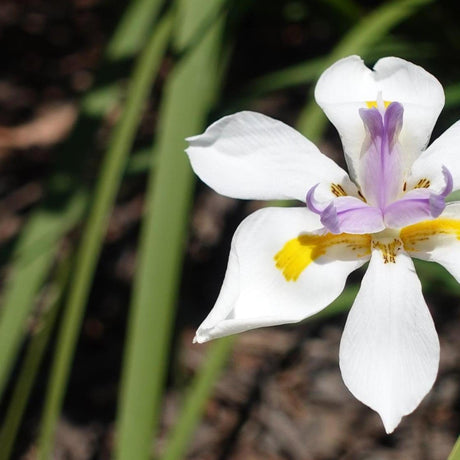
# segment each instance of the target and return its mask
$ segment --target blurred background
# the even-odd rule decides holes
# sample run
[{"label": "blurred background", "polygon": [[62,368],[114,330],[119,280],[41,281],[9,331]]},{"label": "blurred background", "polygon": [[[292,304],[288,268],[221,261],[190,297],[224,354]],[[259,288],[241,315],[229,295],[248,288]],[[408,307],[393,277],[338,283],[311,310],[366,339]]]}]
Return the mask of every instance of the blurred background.
[{"label": "blurred background", "polygon": [[320,315],[299,325],[263,329],[203,345],[192,345],[193,333],[212,307],[222,283],[232,235],[242,218],[267,203],[244,202],[222,197],[194,179],[184,152],[185,137],[201,133],[210,122],[238,110],[256,110],[294,126],[319,145],[321,150],[344,165],[338,136],[312,99],[314,84],[323,70],[340,57],[359,53],[370,67],[382,56],[395,55],[415,62],[434,74],[446,89],[446,107],[440,116],[433,139],[460,117],[460,7],[458,2],[425,0],[366,1],[342,0],[125,0],[0,0],[0,262],[1,266],[0,321],[0,459],[142,460],[148,458],[210,460],[440,460],[449,457],[460,427],[460,317],[458,284],[440,266],[416,264],[441,341],[441,365],[436,385],[413,415],[406,417],[393,435],[386,436],[378,416],[351,396],[342,382],[338,365],[338,347],[347,312],[358,289],[362,272],[354,274],[342,296]]}]

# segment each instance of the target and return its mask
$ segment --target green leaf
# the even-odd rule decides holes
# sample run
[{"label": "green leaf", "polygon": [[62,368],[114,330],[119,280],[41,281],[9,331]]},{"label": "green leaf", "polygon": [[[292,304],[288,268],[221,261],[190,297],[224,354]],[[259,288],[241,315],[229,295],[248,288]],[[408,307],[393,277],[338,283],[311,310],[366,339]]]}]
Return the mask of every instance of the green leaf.
[{"label": "green leaf", "polygon": [[[87,204],[88,195],[79,176],[85,165],[85,159],[97,125],[95,117],[100,118],[120,96],[118,86],[112,83],[107,86],[97,87],[86,94],[81,103],[80,118],[73,133],[59,151],[57,166],[47,185],[47,195],[41,208],[33,212],[21,234],[15,249],[9,275],[6,281],[0,314],[0,348],[2,352],[0,362],[0,398],[4,390],[11,369],[26,331],[25,327],[26,319],[33,308],[35,298],[49,272],[59,245],[59,239],[81,219]],[[134,55],[143,44],[142,39],[154,21],[157,8],[154,4],[161,4],[160,0],[148,0],[149,10],[142,9],[140,5],[146,4],[147,0],[134,0],[129,4],[120,24],[108,46],[112,51],[109,55],[126,57],[129,49]],[[136,36],[128,36],[122,31],[134,28],[138,29]],[[110,56],[105,64],[113,64]]]},{"label": "green leaf", "polygon": [[6,284],[0,319],[0,347],[2,351],[0,363],[0,394],[2,393],[7,382],[8,375],[26,331],[25,326],[26,320],[34,304],[34,299],[41,285],[46,278],[58,246],[57,240],[75,224],[82,214],[86,203],[86,193],[82,190],[77,190],[68,202],[64,209],[54,209],[45,207],[36,212],[30,220],[20,236],[13,259],[13,266],[8,280]]},{"label": "green leaf", "polygon": [[108,218],[120,184],[124,168],[148,94],[162,60],[169,39],[172,21],[169,15],[161,21],[154,32],[146,48],[137,61],[130,83],[125,109],[114,130],[108,150],[104,159],[95,192],[92,198],[93,202],[88,220],[83,233],[75,264],[75,268],[65,309],[58,335],[50,379],[48,385],[41,427],[38,458],[42,460],[49,460],[53,441],[56,422],[59,415],[85,306],[87,301],[95,269],[103,242]]},{"label": "green leaf", "polygon": [[[215,21],[209,26],[206,14],[213,14],[222,4],[222,0],[179,1],[176,46],[180,49],[186,47],[187,52],[173,70],[168,80],[160,113],[157,143],[155,147],[156,157],[155,172],[150,174],[145,217],[142,228],[139,250],[139,263],[135,279],[128,329],[117,420],[117,439],[115,458],[119,460],[143,460],[149,458],[160,411],[165,377],[169,360],[170,339],[174,316],[174,306],[176,300],[193,183],[193,176],[184,150],[186,146],[185,138],[200,131],[212,106],[218,85],[218,56],[221,44],[222,20]],[[187,47],[187,39],[193,40],[198,31],[202,37],[191,49]],[[204,25],[208,26],[206,30],[199,29]]]},{"label": "green leaf", "polygon": [[205,362],[193,380],[189,388],[187,389],[184,402],[176,423],[173,428],[166,441],[166,447],[160,460],[180,460],[185,458],[186,450],[198,425],[208,400],[214,387],[216,381],[220,375],[231,351],[235,340],[235,336],[220,339],[210,344],[207,353]]},{"label": "green leaf", "polygon": [[0,434],[0,460],[9,460],[24,412],[26,408],[34,382],[41,365],[43,357],[56,321],[64,290],[68,280],[70,271],[70,257],[64,255],[57,268],[55,279],[47,288],[44,301],[41,306],[42,312],[34,327],[34,331],[28,344],[23,363],[15,384],[13,393],[10,400]]},{"label": "green leaf", "polygon": [[133,0],[129,5],[124,13],[118,26],[106,50],[106,57],[111,61],[120,60],[133,57],[139,50],[142,45],[148,39],[150,30],[153,25],[155,20],[164,1],[165,0]]},{"label": "green leaf", "polygon": [[[284,89],[301,85],[312,84],[326,67],[331,63],[327,56],[323,56],[318,58],[314,58],[265,75],[257,78],[248,85],[243,91],[243,98],[247,99],[261,96],[272,91]],[[418,43],[416,48],[410,43],[391,37],[385,37],[368,49],[363,49],[360,53],[363,59],[374,61],[383,56],[398,56],[410,59],[431,56],[436,53],[434,47],[426,42]],[[459,96],[460,92],[452,91],[456,101],[460,99]],[[448,90],[446,88],[446,98]]]},{"label": "green leaf", "polygon": [[460,460],[460,438],[459,436],[447,460]]},{"label": "green leaf", "polygon": [[445,106],[446,108],[455,107],[459,105],[460,103],[460,84],[456,83],[446,87],[445,90],[445,97],[446,101]]}]

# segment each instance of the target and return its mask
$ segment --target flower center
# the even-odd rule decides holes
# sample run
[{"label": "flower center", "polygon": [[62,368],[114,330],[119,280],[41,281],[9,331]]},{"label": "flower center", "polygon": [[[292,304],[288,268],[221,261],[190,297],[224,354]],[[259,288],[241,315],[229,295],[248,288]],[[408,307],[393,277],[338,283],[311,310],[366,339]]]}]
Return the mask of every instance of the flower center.
[{"label": "flower center", "polygon": [[400,232],[396,230],[392,229],[386,229],[381,232],[372,235],[372,248],[380,250],[385,264],[388,263],[395,263],[397,254],[402,251],[404,246],[402,241],[400,237]]},{"label": "flower center", "polygon": [[432,220],[427,220],[405,227],[400,230],[388,228],[373,234],[353,234],[345,233],[337,234],[327,233],[323,235],[314,235],[302,234],[287,241],[284,245],[274,256],[275,267],[281,272],[286,282],[296,282],[304,271],[311,264],[323,256],[332,260],[354,260],[368,257],[373,249],[380,251],[385,264],[396,263],[396,258],[400,252],[404,251],[414,254],[418,252],[428,252],[453,237],[460,241],[460,220],[448,218],[439,218]]}]

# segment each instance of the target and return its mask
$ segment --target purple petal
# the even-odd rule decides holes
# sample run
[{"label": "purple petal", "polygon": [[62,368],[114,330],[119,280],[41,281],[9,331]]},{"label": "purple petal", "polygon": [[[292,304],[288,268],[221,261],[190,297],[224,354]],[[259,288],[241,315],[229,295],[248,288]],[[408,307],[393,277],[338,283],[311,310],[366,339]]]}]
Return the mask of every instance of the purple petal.
[{"label": "purple petal", "polygon": [[385,110],[383,117],[379,110],[375,108],[369,109],[360,109],[360,114],[367,132],[367,143],[364,148],[360,166],[360,183],[365,196],[370,204],[379,207],[383,210],[387,204],[395,200],[401,190],[402,182],[402,164],[397,145],[398,136],[402,126],[403,118],[403,108],[401,104],[394,102]]},{"label": "purple petal", "polygon": [[397,140],[402,127],[404,109],[400,103],[394,102],[390,104],[385,112],[384,119],[384,125],[386,129],[386,134],[389,144],[390,150],[393,148],[394,144]]},{"label": "purple petal", "polygon": [[384,212],[384,218],[386,226],[392,228],[401,228],[405,226],[410,225],[423,220],[439,217],[445,206],[444,196],[432,193],[429,189],[416,189],[410,191],[402,198],[394,202],[387,207]]},{"label": "purple petal", "polygon": [[330,232],[336,234],[343,233],[362,234],[378,232],[385,228],[380,208],[372,207],[355,197],[345,196],[347,197],[339,197],[333,200],[329,205],[321,214],[321,222]]},{"label": "purple petal", "polygon": [[452,192],[453,188],[453,179],[452,175],[448,169],[444,166],[442,166],[442,173],[443,173],[446,184],[444,189],[442,193],[440,194],[444,197],[446,197]]},{"label": "purple petal", "polygon": [[314,194],[317,188],[320,184],[318,183],[309,190],[306,196],[306,204],[308,209],[317,214],[322,214],[320,213],[324,210],[325,206],[323,206],[315,199]]},{"label": "purple petal", "polygon": [[441,214],[445,207],[445,199],[447,195],[451,193],[453,185],[452,175],[447,168],[443,166],[442,170],[446,184],[444,190],[439,194],[434,193],[429,189],[415,189],[408,192],[400,199],[387,206],[384,211],[384,220],[387,227],[395,228],[399,228],[416,223],[423,220],[435,218]]}]

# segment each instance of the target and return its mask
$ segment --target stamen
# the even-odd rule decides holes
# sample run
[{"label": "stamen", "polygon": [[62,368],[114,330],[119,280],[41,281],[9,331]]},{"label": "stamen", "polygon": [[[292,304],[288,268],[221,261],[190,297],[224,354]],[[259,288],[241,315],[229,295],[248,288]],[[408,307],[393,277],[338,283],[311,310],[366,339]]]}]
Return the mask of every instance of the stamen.
[{"label": "stamen", "polygon": [[425,188],[429,188],[431,184],[430,180],[426,179],[428,178],[423,178],[418,181],[418,182],[414,187],[414,189]]},{"label": "stamen", "polygon": [[347,194],[343,188],[340,184],[336,184],[332,183],[331,186],[331,191],[336,197],[343,196],[347,196]]},{"label": "stamen", "polygon": [[403,245],[402,241],[396,238],[388,243],[384,243],[380,241],[372,241],[372,247],[381,251],[383,259],[385,264],[390,263],[396,263],[396,256],[398,252],[402,249]]}]

